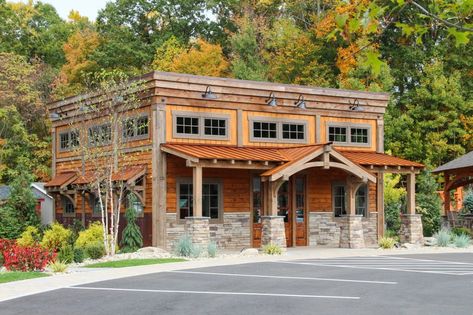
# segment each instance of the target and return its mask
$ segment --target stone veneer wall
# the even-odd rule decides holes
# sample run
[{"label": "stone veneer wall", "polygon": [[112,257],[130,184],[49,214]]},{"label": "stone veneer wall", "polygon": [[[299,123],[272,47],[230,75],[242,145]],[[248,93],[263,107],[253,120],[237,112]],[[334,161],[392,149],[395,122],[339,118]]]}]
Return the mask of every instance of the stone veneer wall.
[{"label": "stone veneer wall", "polygon": [[420,214],[402,214],[401,217],[400,242],[404,243],[423,244],[423,229],[422,222]]},{"label": "stone veneer wall", "polygon": [[[229,213],[224,213],[223,223],[209,223],[210,236],[210,240],[216,242],[219,248],[234,249],[239,249],[247,247],[251,247],[250,212],[233,212]],[[177,220],[176,213],[167,213],[166,216],[167,222],[166,226],[167,230],[167,250],[171,250],[178,239],[183,235],[185,235],[185,222]]]},{"label": "stone veneer wall", "polygon": [[[346,225],[346,219],[342,217],[334,217],[333,212],[309,212],[309,229],[308,234],[310,246],[322,245],[332,247],[340,247],[341,235],[341,227]],[[364,243],[365,247],[377,246],[378,241],[377,232],[377,212],[371,212],[367,217],[363,217],[361,221],[362,221]]]}]

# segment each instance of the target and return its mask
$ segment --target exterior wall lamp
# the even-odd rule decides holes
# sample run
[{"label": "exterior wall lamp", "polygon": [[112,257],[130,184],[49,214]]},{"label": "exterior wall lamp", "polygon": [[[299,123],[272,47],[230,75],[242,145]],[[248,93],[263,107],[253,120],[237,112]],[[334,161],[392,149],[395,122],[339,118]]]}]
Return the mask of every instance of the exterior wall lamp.
[{"label": "exterior wall lamp", "polygon": [[267,105],[274,107],[277,106],[277,102],[274,92],[271,92],[268,99],[266,101]]},{"label": "exterior wall lamp", "polygon": [[301,109],[306,109],[306,104],[304,98],[305,97],[301,94],[296,102],[293,104],[297,105],[295,106]]},{"label": "exterior wall lamp", "polygon": [[217,98],[216,94],[214,94],[211,90],[210,86],[207,86],[205,91],[202,95],[203,98],[208,99],[215,99]]},{"label": "exterior wall lamp", "polygon": [[355,98],[353,102],[349,101],[350,106],[349,107],[350,110],[355,111],[364,111],[364,109],[360,104],[359,100]]}]

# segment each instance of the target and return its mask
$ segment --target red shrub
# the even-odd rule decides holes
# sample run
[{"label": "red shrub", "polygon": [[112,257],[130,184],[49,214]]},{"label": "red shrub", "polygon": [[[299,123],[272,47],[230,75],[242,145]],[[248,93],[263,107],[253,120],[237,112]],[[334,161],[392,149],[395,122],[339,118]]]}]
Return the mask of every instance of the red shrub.
[{"label": "red shrub", "polygon": [[9,250],[3,252],[4,260],[4,265],[7,270],[16,271],[43,271],[46,265],[50,262],[55,259],[56,254],[52,253],[38,245],[29,247],[22,247],[17,245],[13,245]]},{"label": "red shrub", "polygon": [[17,242],[14,240],[4,239],[0,239],[0,253],[4,253],[3,252],[8,250]]}]

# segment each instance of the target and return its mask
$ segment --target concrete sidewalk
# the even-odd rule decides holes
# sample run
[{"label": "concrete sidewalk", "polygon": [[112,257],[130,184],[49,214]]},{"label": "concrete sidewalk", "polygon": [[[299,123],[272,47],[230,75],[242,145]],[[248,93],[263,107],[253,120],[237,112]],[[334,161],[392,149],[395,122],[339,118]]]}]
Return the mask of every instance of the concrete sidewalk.
[{"label": "concrete sidewalk", "polygon": [[49,277],[26,280],[0,284],[0,302],[16,298],[54,290],[62,288],[94,282],[109,280],[133,276],[169,271],[198,268],[241,264],[285,260],[311,259],[318,258],[331,258],[357,256],[373,256],[388,255],[450,253],[473,253],[473,248],[463,249],[427,247],[411,249],[395,249],[391,250],[371,249],[349,249],[314,247],[300,247],[298,248],[290,248],[284,255],[278,256],[261,255],[253,256],[225,256],[218,258],[197,260],[193,260],[185,262],[132,267],[103,269],[94,269],[82,268],[76,272],[65,274],[54,275]]}]

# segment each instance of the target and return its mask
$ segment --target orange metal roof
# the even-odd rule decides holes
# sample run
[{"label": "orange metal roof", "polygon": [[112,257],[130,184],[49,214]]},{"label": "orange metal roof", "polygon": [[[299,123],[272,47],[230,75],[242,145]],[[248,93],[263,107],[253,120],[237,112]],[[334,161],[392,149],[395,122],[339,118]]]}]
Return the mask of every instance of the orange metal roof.
[{"label": "orange metal roof", "polygon": [[137,176],[141,173],[145,171],[146,167],[147,166],[141,165],[139,166],[129,166],[124,168],[120,171],[112,175],[112,180],[115,181],[127,181]]},{"label": "orange metal roof", "polygon": [[66,173],[61,173],[54,177],[51,181],[48,182],[43,186],[48,187],[56,187],[64,185],[64,184],[73,179],[76,175],[76,173],[74,172],[64,172]]},{"label": "orange metal roof", "polygon": [[422,168],[425,166],[419,163],[392,156],[386,154],[373,152],[346,151],[341,151],[340,153],[352,161],[358,164],[366,166],[368,165],[381,166],[388,166],[395,167],[399,166],[404,167],[409,167]]},{"label": "orange metal roof", "polygon": [[91,183],[95,178],[94,173],[92,172],[87,172],[83,175],[79,175],[72,183],[72,184],[77,185],[85,185]]},{"label": "orange metal roof", "polygon": [[208,145],[184,144],[164,144],[163,147],[171,149],[192,157],[200,159],[234,160],[253,161],[284,162],[288,162],[306,155],[316,149],[320,148],[323,145],[309,145],[285,148],[277,147],[242,147],[230,146]]}]

